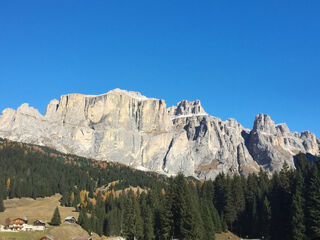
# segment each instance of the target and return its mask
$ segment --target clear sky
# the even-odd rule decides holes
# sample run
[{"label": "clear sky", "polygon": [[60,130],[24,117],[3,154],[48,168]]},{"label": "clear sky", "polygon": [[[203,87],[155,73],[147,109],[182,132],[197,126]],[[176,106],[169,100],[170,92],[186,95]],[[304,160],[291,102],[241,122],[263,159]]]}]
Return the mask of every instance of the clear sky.
[{"label": "clear sky", "polygon": [[262,1],[230,0],[226,1],[150,0],[109,0],[90,1],[80,0],[47,0],[19,1],[11,0],[0,2],[0,111],[7,107],[16,108],[25,102],[38,109],[43,113],[50,100],[66,93],[100,94],[116,88],[138,91],[147,96],[165,99],[168,106],[173,105],[183,99],[193,100],[200,99],[204,108],[210,114],[224,119],[235,118],[245,127],[252,128],[255,115],[259,113],[268,113],[276,123],[286,122],[291,130],[297,131],[310,130],[320,137],[320,99],[319,95],[320,83],[320,0],[270,0]]}]

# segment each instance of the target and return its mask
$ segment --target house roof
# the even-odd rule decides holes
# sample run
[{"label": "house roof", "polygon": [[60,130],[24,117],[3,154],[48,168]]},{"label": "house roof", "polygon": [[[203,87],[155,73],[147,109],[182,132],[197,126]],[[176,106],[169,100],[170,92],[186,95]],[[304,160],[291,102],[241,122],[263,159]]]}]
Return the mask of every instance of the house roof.
[{"label": "house roof", "polygon": [[64,219],[67,220],[72,220],[76,218],[72,216],[68,216]]},{"label": "house roof", "polygon": [[19,217],[12,220],[13,221],[18,220],[19,219],[24,221],[28,221],[26,217],[22,218]]},{"label": "house roof", "polygon": [[46,223],[41,220],[38,219],[33,222],[39,222],[44,224]]}]

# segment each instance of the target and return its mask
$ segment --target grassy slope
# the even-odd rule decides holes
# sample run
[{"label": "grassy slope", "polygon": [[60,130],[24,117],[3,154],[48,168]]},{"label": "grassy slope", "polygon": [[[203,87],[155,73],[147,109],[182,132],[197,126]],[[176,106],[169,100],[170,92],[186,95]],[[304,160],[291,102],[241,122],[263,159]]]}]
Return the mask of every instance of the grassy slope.
[{"label": "grassy slope", "polygon": [[46,222],[50,222],[54,211],[58,205],[62,221],[66,216],[74,216],[77,220],[79,212],[74,212],[74,207],[63,207],[59,206],[59,201],[61,197],[60,193],[55,195],[51,197],[39,198],[35,200],[30,198],[13,199],[5,200],[4,203],[6,208],[5,212],[0,213],[0,224],[5,224],[5,219],[9,217],[11,220],[18,217],[27,217],[28,221],[32,224],[34,220],[38,219],[42,220]]},{"label": "grassy slope", "polygon": [[[18,217],[27,217],[31,225],[35,219],[40,219],[46,222],[50,222],[55,208],[56,208],[58,205],[62,221],[67,216],[73,216],[77,218],[79,213],[73,212],[74,208],[70,207],[59,207],[59,199],[62,197],[58,194],[51,197],[41,198],[35,200],[30,198],[13,199],[5,200],[4,203],[6,208],[5,212],[0,213],[0,224],[5,224],[5,219],[9,217],[11,220]],[[72,237],[82,236],[86,236],[87,234],[81,227],[77,225],[64,224],[59,227],[51,227],[44,231],[27,232],[11,233],[0,233],[0,239],[6,237],[6,238],[27,239],[36,239],[46,234],[51,236],[57,239],[72,239]]]},{"label": "grassy slope", "polygon": [[[78,212],[73,212],[74,208],[70,207],[63,207],[59,206],[59,200],[61,197],[61,195],[57,194],[50,197],[43,198],[39,198],[35,200],[30,198],[12,199],[6,200],[4,201],[6,209],[5,212],[0,212],[0,224],[4,225],[6,219],[8,216],[11,220],[17,217],[27,217],[31,225],[35,219],[40,219],[48,223],[51,219],[55,208],[56,208],[58,205],[62,221],[67,216],[73,216],[78,218]],[[8,233],[0,232],[0,240],[5,239],[28,240],[36,240],[42,236],[47,235],[52,237],[56,240],[67,240],[76,237],[84,236],[88,236],[88,233],[82,229],[79,225],[75,224],[70,224],[64,223],[57,227],[49,226],[45,231],[23,232],[12,232]],[[110,239],[108,238],[101,238],[95,234],[93,234],[93,240]]]}]

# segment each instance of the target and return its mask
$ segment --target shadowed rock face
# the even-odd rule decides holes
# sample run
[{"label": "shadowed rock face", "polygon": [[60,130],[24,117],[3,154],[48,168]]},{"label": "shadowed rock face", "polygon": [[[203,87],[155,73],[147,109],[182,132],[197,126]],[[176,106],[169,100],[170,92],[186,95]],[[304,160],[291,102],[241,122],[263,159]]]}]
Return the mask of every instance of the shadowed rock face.
[{"label": "shadowed rock face", "polygon": [[251,172],[257,172],[261,166],[272,171],[280,169],[285,161],[293,167],[293,155],[301,151],[315,155],[319,153],[319,140],[311,132],[292,133],[285,124],[275,125],[268,115],[257,115],[252,131],[245,129],[234,119],[222,120],[209,115],[203,109],[199,100],[193,102],[184,100],[174,106],[167,109],[164,100],[144,97],[139,93],[115,89],[105,94],[92,96],[79,94],[70,94],[61,96],[60,100],[52,100],[48,105],[44,117],[35,109],[26,104],[21,105],[16,111],[12,109],[5,109],[0,116],[0,136],[12,140],[48,146],[63,152],[75,154],[100,160],[113,161],[127,164],[139,168],[170,174],[175,174],[180,171],[186,174],[202,178],[214,178],[219,172],[247,174]]}]

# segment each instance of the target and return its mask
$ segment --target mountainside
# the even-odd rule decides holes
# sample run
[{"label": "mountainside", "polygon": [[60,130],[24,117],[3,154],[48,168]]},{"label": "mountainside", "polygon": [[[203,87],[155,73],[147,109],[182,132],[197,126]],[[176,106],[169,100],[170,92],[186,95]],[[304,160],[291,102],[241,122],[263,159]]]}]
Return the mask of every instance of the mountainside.
[{"label": "mountainside", "polygon": [[260,166],[271,171],[279,170],[285,161],[290,165],[294,167],[293,156],[299,152],[308,153],[315,155],[319,154],[320,141],[313,133],[306,131],[301,133],[291,132],[285,124],[276,125],[268,115],[257,114],[252,131],[246,129],[234,119],[229,119],[225,121],[207,114],[202,107],[199,100],[192,102],[184,100],[173,107],[167,108],[164,100],[144,97],[139,93],[115,89],[105,94],[97,95],[70,94],[61,96],[60,100],[51,100],[44,116],[27,104],[22,104],[17,110],[5,109],[0,116],[0,136],[12,140],[52,147],[62,152],[75,154],[100,160],[120,162],[140,169],[144,169],[171,174],[181,171],[185,174],[205,178],[213,178],[220,172],[246,174],[259,171]]}]

